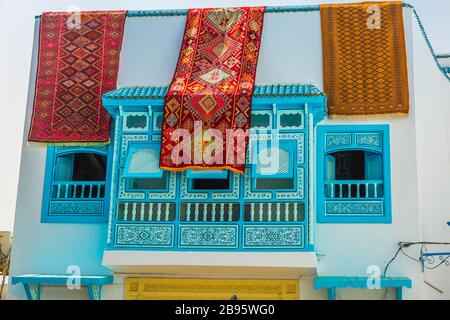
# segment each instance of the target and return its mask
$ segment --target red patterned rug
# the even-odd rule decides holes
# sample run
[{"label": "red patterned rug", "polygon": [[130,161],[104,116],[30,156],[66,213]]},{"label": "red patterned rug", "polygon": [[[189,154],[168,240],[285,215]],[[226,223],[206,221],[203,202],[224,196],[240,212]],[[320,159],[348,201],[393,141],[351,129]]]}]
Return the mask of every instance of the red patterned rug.
[{"label": "red patterned rug", "polygon": [[41,18],[40,27],[39,56],[33,116],[28,140],[49,143],[107,143],[109,139],[110,118],[102,104],[102,94],[115,89],[118,71],[126,11],[119,11],[107,12],[82,12],[78,14],[64,13],[44,13]]},{"label": "red patterned rug", "polygon": [[[201,9],[191,9],[188,14],[183,41],[176,70],[165,101],[160,167],[167,170],[184,170],[188,168],[203,169],[228,169],[241,173],[245,170],[246,145],[249,136],[241,134],[250,128],[251,103],[263,24],[264,7],[252,7],[250,8]],[[176,129],[188,130],[191,136],[187,138],[172,139],[182,131]],[[239,134],[240,138],[226,139],[227,131]],[[192,148],[189,156],[179,151],[188,145]],[[208,129],[217,129],[222,135],[222,141]],[[213,141],[222,145],[221,151],[211,147]],[[209,152],[210,147],[215,151]],[[209,153],[213,157],[206,157]]]}]

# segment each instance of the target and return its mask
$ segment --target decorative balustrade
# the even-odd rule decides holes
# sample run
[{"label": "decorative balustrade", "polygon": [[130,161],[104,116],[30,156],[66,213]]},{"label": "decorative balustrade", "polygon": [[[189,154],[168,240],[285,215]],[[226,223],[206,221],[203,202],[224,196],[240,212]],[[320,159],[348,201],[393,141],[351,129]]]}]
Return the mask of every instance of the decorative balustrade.
[{"label": "decorative balustrade", "polygon": [[239,220],[239,215],[240,207],[239,203],[181,203],[181,209],[180,220],[188,222],[230,222]]},{"label": "decorative balustrade", "polygon": [[420,261],[421,261],[422,272],[426,269],[435,269],[441,266],[450,266],[450,252],[426,252],[422,253]]},{"label": "decorative balustrade", "polygon": [[325,194],[326,198],[339,199],[354,199],[377,198],[383,198],[383,180],[327,180],[325,183]]},{"label": "decorative balustrade", "polygon": [[118,204],[118,220],[123,221],[173,221],[175,218],[175,203],[157,203],[135,202],[124,202]]},{"label": "decorative balustrade", "polygon": [[59,182],[57,181],[52,183],[52,191],[51,195],[52,199],[65,199],[70,200],[77,199],[90,200],[103,199],[105,195],[105,182],[99,181],[65,181]]},{"label": "decorative balustrade", "polygon": [[305,208],[302,202],[257,202],[253,203],[225,202],[155,202],[131,201],[118,203],[117,207],[115,243],[115,247],[141,247],[149,249],[155,249],[165,247],[180,250],[211,249],[253,249],[257,250],[266,249],[282,249],[307,250],[307,225],[305,221]]},{"label": "decorative balustrade", "polygon": [[249,203],[245,204],[245,213],[244,220],[251,222],[281,222],[300,221],[304,221],[304,207],[303,203],[292,202],[280,203],[268,203],[261,202],[259,203]]}]

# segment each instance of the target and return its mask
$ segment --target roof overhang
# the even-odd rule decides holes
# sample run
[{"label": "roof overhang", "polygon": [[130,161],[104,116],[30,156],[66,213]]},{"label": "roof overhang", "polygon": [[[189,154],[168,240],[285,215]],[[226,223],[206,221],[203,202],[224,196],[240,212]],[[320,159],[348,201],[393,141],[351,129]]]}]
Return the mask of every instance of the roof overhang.
[{"label": "roof overhang", "polygon": [[[273,85],[255,86],[252,98],[253,106],[279,104],[302,104],[306,103],[311,104],[325,108],[326,102],[326,97],[316,86],[308,84],[285,84],[281,85]],[[159,87],[128,87],[120,88],[105,94],[103,97],[103,105],[114,118],[117,113],[117,109],[120,105],[122,111],[135,110],[135,108],[144,106],[161,107],[164,105],[166,95],[168,90],[167,86]]]}]

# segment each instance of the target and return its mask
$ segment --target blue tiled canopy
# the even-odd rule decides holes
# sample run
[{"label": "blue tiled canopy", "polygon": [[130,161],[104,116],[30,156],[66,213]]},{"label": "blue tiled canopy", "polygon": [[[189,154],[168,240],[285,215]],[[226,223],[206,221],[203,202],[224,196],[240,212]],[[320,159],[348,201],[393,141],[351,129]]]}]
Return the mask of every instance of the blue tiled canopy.
[{"label": "blue tiled canopy", "polygon": [[[254,97],[266,97],[289,96],[322,96],[323,94],[316,86],[309,84],[285,84],[283,85],[263,85],[255,86],[253,94]],[[110,99],[160,99],[164,98],[168,90],[168,86],[152,86],[148,87],[128,87],[120,88],[105,94],[103,98]]]}]

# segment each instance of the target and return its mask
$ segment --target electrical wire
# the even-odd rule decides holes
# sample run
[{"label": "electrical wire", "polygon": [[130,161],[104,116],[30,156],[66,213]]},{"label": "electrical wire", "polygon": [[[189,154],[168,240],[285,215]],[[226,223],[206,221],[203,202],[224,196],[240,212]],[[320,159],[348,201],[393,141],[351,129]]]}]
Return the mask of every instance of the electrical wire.
[{"label": "electrical wire", "polygon": [[[399,247],[394,255],[389,261],[386,265],[383,273],[383,277],[386,277],[387,272],[389,267],[395,260],[398,256],[400,252],[401,253],[410,259],[416,262],[423,263],[423,252],[427,253],[428,251],[426,245],[450,245],[450,243],[448,242],[428,242],[424,241],[426,242],[401,242],[399,243]],[[421,245],[420,254],[420,255],[419,259],[413,257],[407,254],[403,249],[405,249],[413,245]],[[431,267],[423,266],[427,269],[435,269],[441,265],[448,262],[447,261],[450,259],[450,256],[444,259],[437,265],[433,267]]]},{"label": "electrical wire", "polygon": [[387,271],[392,262],[396,259],[401,250],[403,245],[401,244],[400,244],[398,249],[394,255],[390,260],[385,267],[383,274],[383,277],[386,277]]},{"label": "electrical wire", "polygon": [[407,254],[403,249],[402,247],[401,252],[402,254],[414,261],[417,262],[421,263],[423,261],[419,258],[420,259],[417,259]]}]

